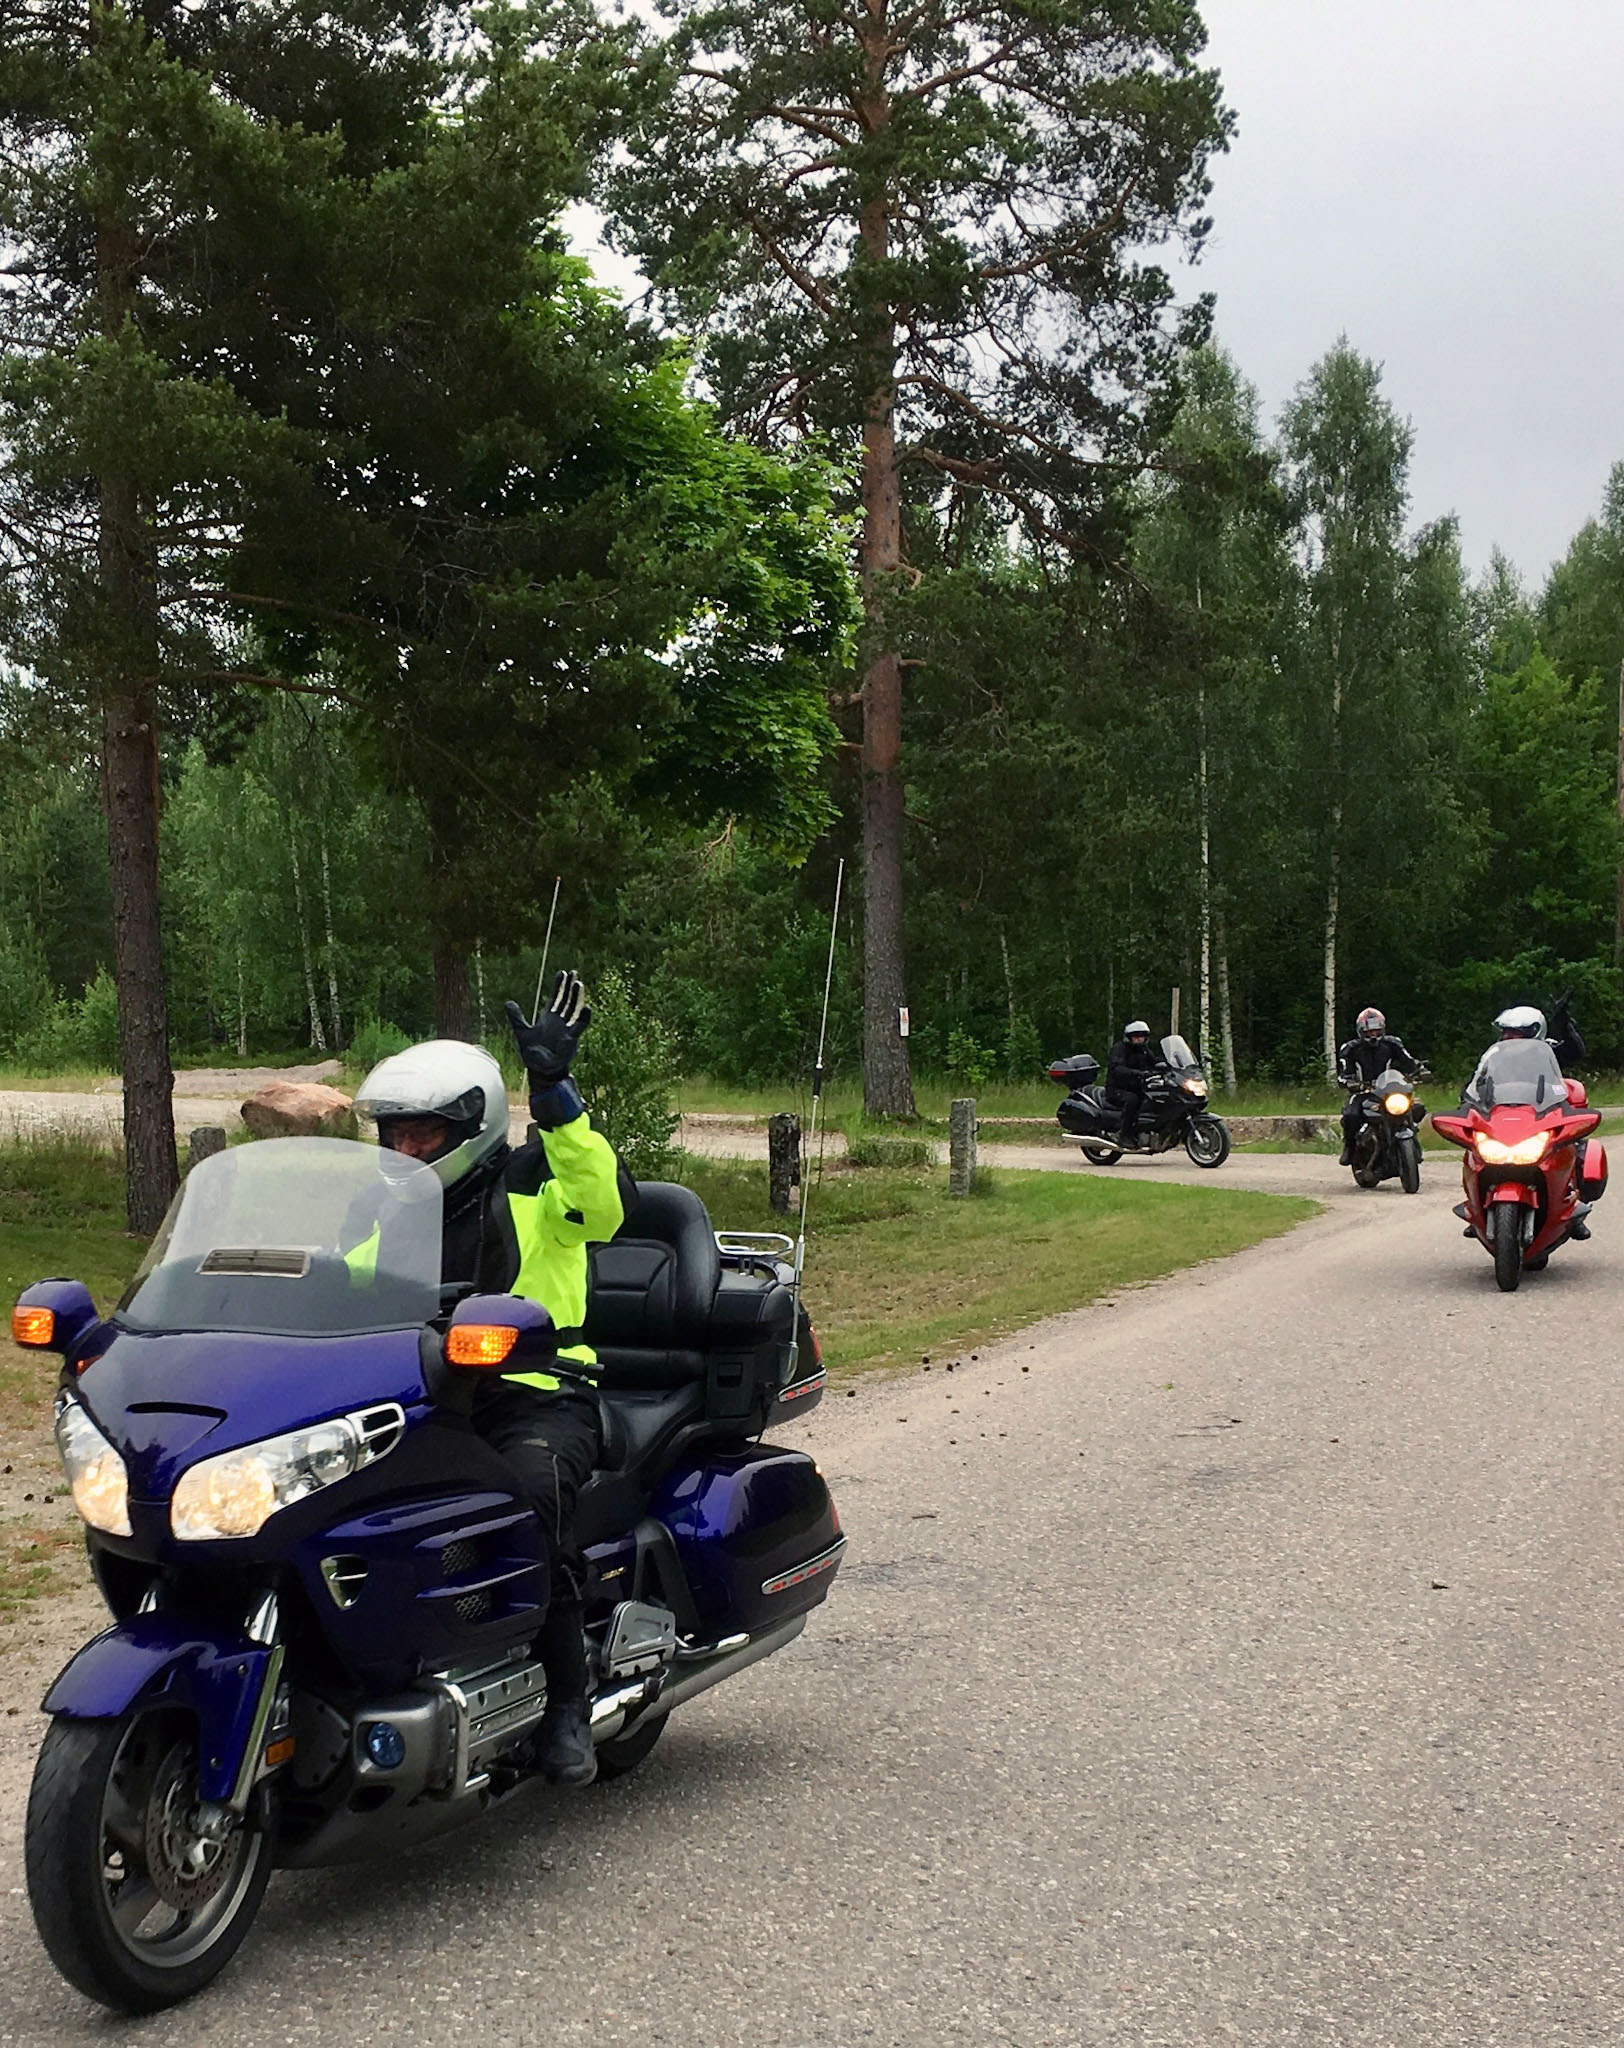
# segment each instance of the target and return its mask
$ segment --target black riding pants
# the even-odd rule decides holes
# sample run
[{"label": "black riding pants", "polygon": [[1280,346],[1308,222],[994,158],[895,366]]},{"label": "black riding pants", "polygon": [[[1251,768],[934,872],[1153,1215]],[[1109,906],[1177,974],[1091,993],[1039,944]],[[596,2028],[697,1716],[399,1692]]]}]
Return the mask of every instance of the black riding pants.
[{"label": "black riding pants", "polygon": [[1363,1096],[1355,1093],[1349,1099],[1341,1115],[1344,1148],[1351,1152],[1365,1118],[1362,1106]]},{"label": "black riding pants", "polygon": [[1124,1140],[1131,1140],[1136,1130],[1144,1099],[1143,1090],[1117,1083],[1110,1091],[1113,1100],[1121,1106],[1122,1112],[1119,1127],[1119,1135]]},{"label": "black riding pants", "polygon": [[548,1392],[504,1379],[494,1386],[481,1389],[472,1413],[473,1429],[506,1459],[535,1505],[546,1538],[551,1587],[550,1603],[538,1646],[552,1696],[562,1699],[583,1699],[588,1689],[582,1630],[584,1566],[575,1537],[574,1510],[578,1495],[597,1464],[601,1451],[601,1426],[596,1394],[576,1386]]}]

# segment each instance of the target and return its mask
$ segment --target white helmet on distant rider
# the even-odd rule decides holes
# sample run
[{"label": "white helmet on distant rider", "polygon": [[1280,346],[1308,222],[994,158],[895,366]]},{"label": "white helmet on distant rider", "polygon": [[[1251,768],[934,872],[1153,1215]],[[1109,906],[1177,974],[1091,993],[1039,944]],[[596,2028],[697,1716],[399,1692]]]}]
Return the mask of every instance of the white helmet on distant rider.
[{"label": "white helmet on distant rider", "polygon": [[1145,1044],[1149,1042],[1150,1028],[1145,1020],[1133,1020],[1124,1025],[1123,1038],[1130,1043]]},{"label": "white helmet on distant rider", "polygon": [[1386,1035],[1387,1024],[1384,1013],[1374,1007],[1366,1007],[1357,1015],[1355,1027],[1357,1038],[1366,1041],[1374,1041]]},{"label": "white helmet on distant rider", "polygon": [[494,1057],[482,1047],[455,1040],[433,1040],[386,1058],[369,1072],[354,1100],[355,1112],[376,1123],[380,1145],[429,1163],[445,1188],[454,1188],[496,1152],[508,1137],[508,1100],[500,1068]]},{"label": "white helmet on distant rider", "polygon": [[1544,1014],[1532,1006],[1511,1006],[1493,1020],[1503,1039],[1518,1038],[1536,1039],[1545,1037],[1547,1028]]}]

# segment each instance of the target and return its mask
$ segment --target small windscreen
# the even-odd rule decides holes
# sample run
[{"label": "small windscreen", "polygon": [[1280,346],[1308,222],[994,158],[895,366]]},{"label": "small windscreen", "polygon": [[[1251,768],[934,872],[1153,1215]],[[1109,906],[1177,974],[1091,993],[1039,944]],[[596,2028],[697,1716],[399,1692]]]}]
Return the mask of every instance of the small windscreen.
[{"label": "small windscreen", "polygon": [[210,1331],[310,1335],[359,1334],[426,1323],[438,1311],[441,1256],[442,1185],[429,1167],[398,1154],[349,1141],[294,1137],[233,1147],[202,1162],[189,1173],[116,1313],[122,1326],[144,1332]]},{"label": "small windscreen", "polygon": [[1161,1057],[1165,1064],[1172,1068],[1192,1068],[1199,1064],[1194,1053],[1182,1035],[1172,1034],[1161,1040]]}]

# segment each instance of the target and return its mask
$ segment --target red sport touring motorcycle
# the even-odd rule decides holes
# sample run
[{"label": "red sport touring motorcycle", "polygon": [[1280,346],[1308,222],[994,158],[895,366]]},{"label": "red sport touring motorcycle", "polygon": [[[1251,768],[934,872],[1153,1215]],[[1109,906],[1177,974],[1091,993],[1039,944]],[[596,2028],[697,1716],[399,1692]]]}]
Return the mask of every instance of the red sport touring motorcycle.
[{"label": "red sport touring motorcycle", "polygon": [[1584,1219],[1607,1185],[1605,1147],[1592,1137],[1601,1115],[1589,1108],[1583,1083],[1563,1077],[1551,1048],[1545,1040],[1513,1039],[1498,1043],[1485,1054],[1457,1112],[1431,1117],[1438,1134],[1464,1148],[1464,1201],[1455,1211],[1493,1257],[1497,1284],[1502,1291],[1515,1291],[1524,1272],[1543,1270],[1552,1251],[1575,1235],[1585,1236]]}]

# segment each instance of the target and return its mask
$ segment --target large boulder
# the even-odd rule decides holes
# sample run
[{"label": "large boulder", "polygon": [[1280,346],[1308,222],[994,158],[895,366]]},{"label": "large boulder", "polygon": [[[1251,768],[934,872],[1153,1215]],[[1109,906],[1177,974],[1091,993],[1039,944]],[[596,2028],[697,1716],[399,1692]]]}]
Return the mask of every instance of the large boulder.
[{"label": "large boulder", "polygon": [[241,1104],[243,1124],[258,1138],[309,1135],[354,1136],[355,1120],[352,1098],[333,1088],[319,1083],[278,1081],[267,1083]]}]

